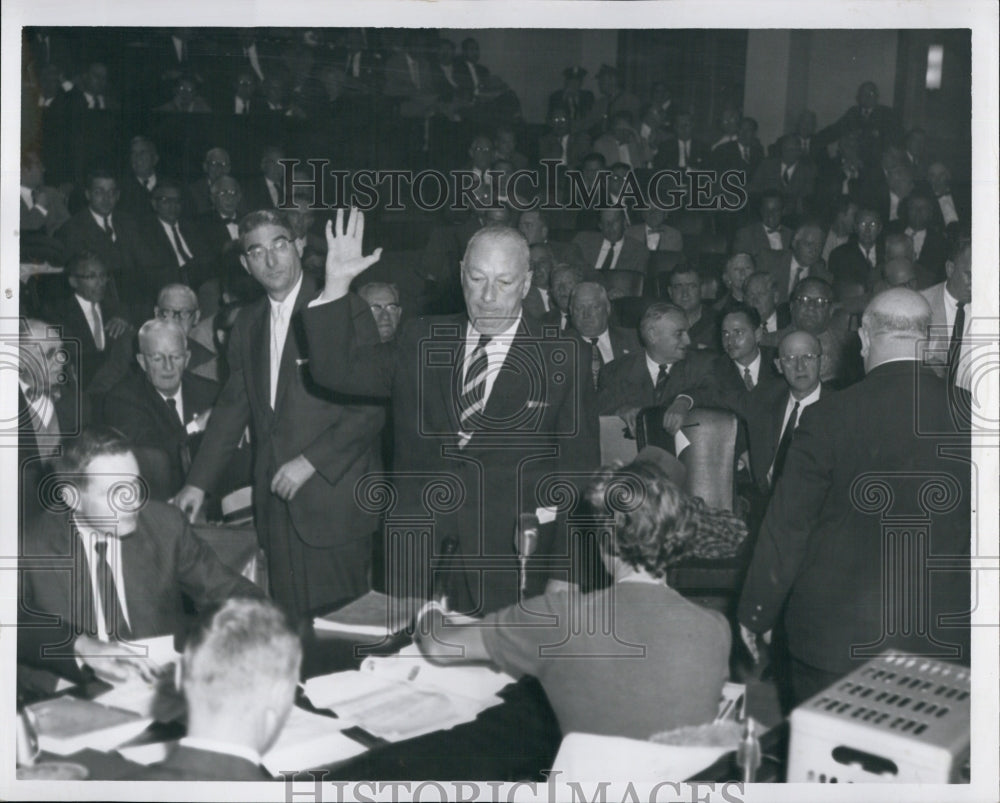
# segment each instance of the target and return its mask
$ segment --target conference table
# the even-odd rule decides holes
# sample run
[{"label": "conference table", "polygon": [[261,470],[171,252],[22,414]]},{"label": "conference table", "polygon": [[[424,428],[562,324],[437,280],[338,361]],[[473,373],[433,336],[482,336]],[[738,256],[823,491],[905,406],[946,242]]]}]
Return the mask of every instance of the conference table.
[{"label": "conference table", "polygon": [[[474,721],[392,744],[354,727],[342,732],[370,749],[357,757],[316,767],[301,767],[300,780],[311,780],[317,770],[323,771],[323,781],[400,780],[512,781],[523,780],[545,781],[545,772],[552,767],[563,735],[540,684],[532,677],[524,677],[498,693],[504,703],[482,711]],[[403,633],[373,645],[370,638],[310,630],[304,637],[303,679],[358,668],[367,655],[389,655],[409,643],[409,637]],[[142,769],[116,752],[100,752],[90,749],[65,757],[42,755],[39,760],[71,761],[87,767],[90,780],[113,780],[125,778]],[[776,781],[782,778],[788,728],[782,723],[769,730],[761,739],[765,760],[758,774],[758,781]],[[129,744],[134,745],[179,739],[185,733],[182,721],[156,722]],[[691,779],[720,782],[741,779],[734,754],[729,753]],[[91,699],[109,688],[107,684],[96,681],[62,692]],[[297,705],[315,713],[330,713],[313,708],[306,697],[300,696]]]}]

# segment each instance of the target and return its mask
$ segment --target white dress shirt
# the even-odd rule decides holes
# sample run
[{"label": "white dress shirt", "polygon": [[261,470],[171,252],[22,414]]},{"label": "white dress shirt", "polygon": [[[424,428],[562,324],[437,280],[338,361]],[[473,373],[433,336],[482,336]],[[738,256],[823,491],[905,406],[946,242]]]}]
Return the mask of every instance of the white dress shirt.
[{"label": "white dress shirt", "polygon": [[291,316],[302,285],[301,276],[293,289],[283,301],[279,302],[269,298],[270,312],[270,401],[273,410],[275,404],[282,356],[287,336]]},{"label": "white dress shirt", "polygon": [[250,105],[250,100],[245,100],[238,96],[234,96],[234,110],[235,114],[240,115],[249,113]]},{"label": "white dress shirt", "polygon": [[927,230],[925,229],[918,231],[908,227],[905,232],[912,240],[914,248],[914,259],[918,260],[924,244],[927,232]]},{"label": "white dress shirt", "polygon": [[568,146],[570,134],[566,133],[560,137],[561,157],[561,164],[568,165]]},{"label": "white dress shirt", "polygon": [[785,174],[787,170],[787,179],[790,184],[797,168],[797,163],[787,164],[782,162],[780,166],[781,170],[780,175],[783,182],[785,179]]},{"label": "white dress shirt", "polygon": [[[790,260],[789,281],[788,292],[791,294],[796,284],[809,275],[809,268],[799,264],[794,254],[792,254]],[[801,267],[801,274],[798,273]]]},{"label": "white dress shirt", "polygon": [[678,139],[678,166],[682,168],[687,168],[690,156],[690,140],[682,141]]},{"label": "white dress shirt", "polygon": [[[517,333],[521,320],[519,315],[517,319],[507,330],[493,336],[485,348],[488,363],[481,409],[485,409],[498,374],[503,365],[513,340]],[[481,335],[470,322],[466,328],[465,343],[462,372],[463,386],[465,382],[466,375],[472,362],[472,356],[479,342]]]},{"label": "white dress shirt", "polygon": [[777,319],[777,314],[774,310],[770,315],[764,322],[764,328],[766,332],[776,332],[778,328]]},{"label": "white dress shirt", "polygon": [[258,52],[255,41],[243,50],[249,62],[251,67],[261,82],[265,79],[260,62]]},{"label": "white dress shirt", "polygon": [[181,422],[184,423],[184,408],[181,390],[179,386],[177,390],[171,397],[157,390],[157,392],[164,401],[169,405],[169,399],[174,399],[177,412]]},{"label": "white dress shirt", "polygon": [[610,267],[610,269],[615,269],[621,253],[622,248],[624,244],[624,237],[612,245],[608,240],[603,240],[601,248],[594,266],[595,268],[600,269],[606,258],[609,248],[614,248],[614,253]]},{"label": "white dress shirt", "polygon": [[[969,335],[972,318],[970,304],[965,304],[965,318],[962,336],[962,345],[958,360],[959,367],[956,372],[956,384],[971,390],[971,373],[967,368],[966,364],[970,356],[970,348]],[[946,337],[950,340],[957,313],[957,300],[949,292],[946,284],[942,293],[947,327]]]},{"label": "white dress shirt", "polygon": [[48,210],[41,205],[36,203],[33,197],[33,189],[22,186],[20,188],[20,195],[22,200],[30,211],[32,209],[37,209],[43,216],[47,216]]},{"label": "white dress shirt", "polygon": [[125,588],[121,552],[121,539],[113,535],[107,536],[92,527],[82,527],[74,520],[73,525],[81,542],[88,565],[92,595],[96,617],[95,622],[98,640],[105,641],[109,640],[105,624],[104,609],[98,590],[99,586],[97,576],[97,556],[95,546],[98,542],[107,541],[108,545],[106,559],[111,570],[123,614],[127,624],[131,627]]},{"label": "white dress shirt", "polygon": [[898,211],[900,201],[900,197],[890,190],[889,221],[897,220],[899,216]]},{"label": "white dress shirt", "polygon": [[[795,399],[793,395],[789,392],[781,425],[778,434],[779,440],[784,432],[793,410],[796,403],[800,406],[795,424],[795,430],[800,425],[805,409],[819,400],[821,395],[822,385],[820,384],[810,393],[802,399]],[[768,471],[767,477],[769,484],[772,480],[774,465],[772,460],[772,464]]]},{"label": "white dress shirt", "polygon": [[[88,207],[88,209],[93,218],[101,230],[107,232],[105,224],[105,218],[98,214]],[[107,219],[112,229],[115,230],[115,222],[113,213],[107,216]],[[112,238],[112,242],[116,242],[117,238],[117,231]]]},{"label": "white dress shirt", "polygon": [[761,224],[764,228],[767,239],[771,250],[784,250],[784,244],[782,240],[780,227],[770,232],[765,225]]},{"label": "white dress shirt", "polygon": [[273,206],[278,208],[279,202],[279,195],[277,185],[269,178],[265,176],[265,183]]},{"label": "white dress shirt", "polygon": [[645,238],[648,251],[657,251],[662,232],[651,230],[647,224],[645,227]]},{"label": "white dress shirt", "polygon": [[870,266],[874,267],[877,261],[876,254],[876,247],[874,244],[867,250],[859,241],[858,246],[860,251]]},{"label": "white dress shirt", "polygon": [[[601,355],[604,364],[613,361],[615,357],[612,345],[610,339],[609,329],[605,329],[598,337],[597,347]],[[594,338],[588,337],[583,338],[589,342]]]},{"label": "white dress shirt", "polygon": [[98,351],[103,351],[105,347],[104,326],[102,312],[100,308],[100,304],[89,301],[74,293],[74,296],[84,315],[90,328],[96,347]]},{"label": "white dress shirt", "polygon": [[949,193],[938,197],[938,203],[942,213],[945,225],[958,221],[959,219],[952,195]]},{"label": "white dress shirt", "polygon": [[[172,226],[158,217],[157,219],[163,228],[172,247],[175,253],[179,266],[183,266],[187,261],[184,255],[185,250],[189,255],[191,252],[178,229],[175,236],[175,232]],[[181,239],[177,243],[177,237]]]},{"label": "white dress shirt", "polygon": [[741,380],[745,380],[745,376],[744,372],[746,368],[749,368],[754,387],[759,383],[760,370],[762,361],[762,356],[759,348],[754,359],[749,365],[745,366],[734,360],[733,362],[739,373]]}]

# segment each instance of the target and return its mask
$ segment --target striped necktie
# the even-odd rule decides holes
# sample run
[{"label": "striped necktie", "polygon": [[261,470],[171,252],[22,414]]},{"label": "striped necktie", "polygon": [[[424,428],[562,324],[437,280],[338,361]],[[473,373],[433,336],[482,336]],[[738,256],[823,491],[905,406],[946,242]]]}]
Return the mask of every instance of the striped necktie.
[{"label": "striped necktie", "polygon": [[486,349],[492,338],[481,334],[480,338],[472,353],[461,389],[459,419],[459,445],[464,448],[471,438],[473,432],[482,425],[481,417],[485,406],[485,393],[489,362]]}]

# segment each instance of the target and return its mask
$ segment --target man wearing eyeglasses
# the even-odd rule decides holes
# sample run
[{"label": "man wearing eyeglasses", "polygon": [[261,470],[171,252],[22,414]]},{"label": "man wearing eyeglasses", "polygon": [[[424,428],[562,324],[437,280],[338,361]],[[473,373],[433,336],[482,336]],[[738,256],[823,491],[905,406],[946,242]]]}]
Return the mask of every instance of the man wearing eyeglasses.
[{"label": "man wearing eyeglasses", "polygon": [[104,422],[118,429],[133,442],[143,475],[150,484],[152,498],[166,500],[181,488],[206,426],[218,391],[217,385],[186,371],[191,357],[184,328],[170,317],[158,317],[143,324],[138,333],[139,352],[135,357],[142,372],[133,372],[112,389],[104,399]]},{"label": "man wearing eyeglasses", "polygon": [[400,322],[402,311],[397,287],[393,284],[381,282],[371,282],[359,288],[358,294],[369,306],[375,319],[381,341],[388,342],[394,338]]},{"label": "man wearing eyeglasses", "polygon": [[247,272],[264,288],[266,296],[240,311],[228,340],[229,378],[222,390],[186,484],[173,500],[192,520],[201,512],[206,493],[217,490],[248,425],[255,452],[253,490],[255,525],[267,556],[272,596],[294,616],[303,616],[368,591],[367,572],[376,517],[360,509],[354,498],[355,486],[365,474],[381,469],[379,436],[385,418],[382,408],[363,403],[355,397],[335,396],[319,389],[312,380],[309,353],[301,326],[300,311],[317,293],[316,284],[303,271],[290,226],[280,211],[262,210],[249,214],[240,221],[240,261]]},{"label": "man wearing eyeglasses", "polygon": [[159,290],[153,316],[159,320],[175,322],[182,329],[187,339],[187,348],[191,355],[187,368],[191,373],[213,382],[218,382],[218,377],[216,361],[217,355],[215,351],[191,336],[201,317],[197,294],[187,285],[176,283],[166,285]]}]

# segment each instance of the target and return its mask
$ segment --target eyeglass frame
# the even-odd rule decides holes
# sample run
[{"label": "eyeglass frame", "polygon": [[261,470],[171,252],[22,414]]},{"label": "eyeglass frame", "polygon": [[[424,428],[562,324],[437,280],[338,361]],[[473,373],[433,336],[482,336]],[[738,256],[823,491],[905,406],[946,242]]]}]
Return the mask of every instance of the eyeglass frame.
[{"label": "eyeglass frame", "polygon": [[260,262],[264,260],[266,254],[277,256],[287,253],[289,247],[294,247],[293,241],[289,237],[279,236],[273,240],[271,244],[267,246],[256,244],[247,249],[243,253],[248,260],[255,262]]}]

